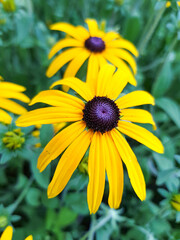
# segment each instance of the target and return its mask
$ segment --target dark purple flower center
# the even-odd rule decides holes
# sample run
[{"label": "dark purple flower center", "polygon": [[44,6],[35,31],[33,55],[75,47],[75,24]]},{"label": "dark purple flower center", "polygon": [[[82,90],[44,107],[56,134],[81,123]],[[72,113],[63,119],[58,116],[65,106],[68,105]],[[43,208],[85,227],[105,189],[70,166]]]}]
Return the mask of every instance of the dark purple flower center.
[{"label": "dark purple flower center", "polygon": [[118,122],[120,115],[120,111],[114,101],[106,97],[94,97],[92,100],[87,102],[83,111],[84,115],[83,114],[83,119],[86,123],[86,125],[90,130],[91,128],[94,132],[98,131],[102,133],[102,134],[113,129],[113,128],[117,127]]},{"label": "dark purple flower center", "polygon": [[105,48],[105,44],[103,40],[101,38],[97,37],[92,37],[88,38],[85,42],[85,47],[92,52],[102,52]]}]

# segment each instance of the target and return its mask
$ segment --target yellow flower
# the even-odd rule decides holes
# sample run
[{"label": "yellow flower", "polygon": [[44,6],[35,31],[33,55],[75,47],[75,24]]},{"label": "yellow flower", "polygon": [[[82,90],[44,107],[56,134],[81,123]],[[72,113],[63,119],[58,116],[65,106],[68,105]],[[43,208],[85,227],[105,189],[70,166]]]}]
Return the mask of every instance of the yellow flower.
[{"label": "yellow flower", "polygon": [[[113,31],[106,33],[99,29],[96,21],[92,19],[86,19],[89,31],[85,28],[81,26],[76,27],[70,24],[61,22],[51,25],[50,28],[52,30],[56,30],[61,31],[67,33],[70,37],[61,40],[57,42],[51,50],[49,54],[49,58],[52,58],[56,53],[64,48],[69,48],[64,51],[57,56],[52,62],[49,67],[46,73],[48,77],[52,77],[62,66],[69,62],[70,62],[66,69],[64,74],[64,78],[75,76],[78,71],[85,61],[88,59],[88,73],[86,81],[90,83],[95,80],[100,67],[108,61],[114,65],[122,70],[127,76],[128,80],[131,84],[136,85],[136,81],[133,75],[137,72],[136,63],[134,57],[130,54],[131,52],[134,56],[138,56],[138,52],[134,45],[130,42],[124,39],[117,33]],[[126,62],[131,66],[132,72],[126,63]],[[91,72],[91,78],[89,78],[90,74]]]},{"label": "yellow flower", "polygon": [[26,112],[26,109],[17,103],[11,100],[9,100],[9,98],[19,100],[23,102],[28,103],[30,100],[26,95],[22,93],[22,92],[26,90],[24,87],[13,83],[7,82],[0,82],[0,122],[7,123],[5,124],[9,124],[11,123],[11,119],[10,115],[3,110],[1,109],[4,109],[18,115],[22,114]]},{"label": "yellow flower", "polygon": [[[1,236],[0,239],[1,240],[12,240],[13,232],[13,228],[10,226],[8,226],[4,231]],[[33,238],[31,234],[30,236],[29,236],[24,240],[33,240]]]},{"label": "yellow flower", "polygon": [[[118,98],[119,95],[127,83],[127,78],[125,73],[120,70],[115,71],[115,67],[111,65],[105,64],[100,70],[94,85],[87,84],[76,78],[69,78],[55,82],[52,87],[59,85],[64,85],[69,87],[76,91],[84,100],[58,90],[49,90],[40,92],[31,102],[31,105],[41,101],[52,106],[31,111],[19,117],[16,125],[24,127],[37,124],[51,124],[63,122],[75,122],[58,133],[47,145],[41,154],[38,160],[38,169],[42,172],[51,161],[55,159],[65,150],[58,164],[53,178],[48,188],[48,197],[52,198],[58,195],[64,188],[86,152],[90,145],[88,165],[89,182],[87,192],[87,196],[90,213],[95,213],[98,209],[103,197],[105,181],[105,170],[107,173],[110,189],[108,202],[111,208],[118,208],[121,201],[123,190],[123,173],[122,160],[127,168],[130,180],[135,192],[142,201],[146,196],[146,189],[143,174],[136,158],[129,145],[121,133],[127,135],[159,153],[163,153],[163,146],[159,139],[150,132],[142,127],[131,122],[146,123],[150,123],[155,127],[154,121],[150,113],[146,110],[130,108],[145,104],[150,104],[154,105],[154,98],[148,93],[144,91],[135,91]],[[91,77],[92,71],[89,77]]]},{"label": "yellow flower", "polygon": [[180,211],[180,194],[176,194],[176,196],[175,194],[171,200],[171,204],[173,208],[177,211]]},{"label": "yellow flower", "polygon": [[[171,6],[171,1],[167,1],[166,6],[167,8]],[[180,1],[177,1],[177,5],[180,6]]]}]

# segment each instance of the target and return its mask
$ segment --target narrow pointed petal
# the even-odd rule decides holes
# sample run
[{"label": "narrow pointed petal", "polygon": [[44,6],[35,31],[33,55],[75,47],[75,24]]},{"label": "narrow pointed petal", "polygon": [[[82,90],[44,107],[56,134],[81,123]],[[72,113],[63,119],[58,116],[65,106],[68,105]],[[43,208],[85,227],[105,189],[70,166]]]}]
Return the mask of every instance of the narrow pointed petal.
[{"label": "narrow pointed petal", "polygon": [[68,108],[66,104],[64,107],[49,107],[33,110],[24,114],[17,119],[16,124],[18,126],[25,127],[33,125],[44,124],[50,124],[64,122],[71,122],[80,120],[83,118],[83,114],[82,110],[76,109],[78,108],[70,107]]},{"label": "narrow pointed petal", "polygon": [[63,39],[57,42],[52,48],[48,56],[49,59],[53,57],[57,52],[64,48],[69,47],[83,47],[83,43],[75,39],[70,38],[67,38]]},{"label": "narrow pointed petal", "polygon": [[10,124],[12,120],[11,116],[7,113],[4,111],[0,109],[0,122],[2,122],[6,124]]},{"label": "narrow pointed petal", "polygon": [[45,103],[53,106],[57,106],[59,107],[65,104],[81,109],[85,108],[84,107],[84,105],[83,101],[78,98],[71,95],[58,90],[45,90],[47,91],[43,91],[36,95],[32,100],[29,105],[32,105],[39,102]]},{"label": "narrow pointed petal", "polygon": [[90,36],[90,35],[87,29],[81,26],[77,26],[76,29],[81,37],[81,42],[83,39],[83,46],[84,44],[84,40],[88,39]]},{"label": "narrow pointed petal", "polygon": [[52,180],[48,188],[48,198],[52,198],[58,195],[64,188],[68,182],[72,175],[75,170],[79,164],[84,155],[88,148],[91,141],[92,135],[93,133],[90,131],[83,131],[80,136],[73,141],[73,142],[66,150],[63,154],[57,166]]},{"label": "narrow pointed petal", "polygon": [[13,228],[10,226],[6,227],[6,228],[3,233],[0,239],[1,240],[12,240],[13,232]]},{"label": "narrow pointed petal", "polygon": [[51,85],[51,89],[52,88],[58,85],[65,85],[71,88],[75,91],[83,98],[87,101],[91,100],[94,96],[88,84],[87,84],[83,82],[77,78],[68,78],[61,80],[57,81]]},{"label": "narrow pointed petal", "polygon": [[113,74],[114,73],[116,68],[113,65],[107,64],[103,66],[102,67],[99,72],[97,82],[96,92],[96,96],[107,96],[107,95],[109,88],[109,87]]},{"label": "narrow pointed petal", "polygon": [[141,91],[137,90],[139,91],[134,91],[120,98],[116,101],[116,103],[120,109],[128,108],[131,107],[138,106],[146,104],[150,104],[155,105],[155,101],[152,95],[145,91]]},{"label": "narrow pointed petal", "polygon": [[131,52],[134,56],[138,57],[139,54],[138,51],[134,45],[129,41],[122,38],[115,40],[107,43],[107,47],[110,48],[121,48],[126,49]]},{"label": "narrow pointed petal", "polygon": [[142,123],[147,123],[152,124],[154,130],[156,130],[156,125],[152,116],[148,111],[141,109],[122,109],[121,112],[121,120],[124,120],[133,122]]},{"label": "narrow pointed petal", "polygon": [[117,33],[112,31],[113,32],[109,32],[104,35],[103,40],[104,42],[105,40],[106,44],[120,37],[121,36]]},{"label": "narrow pointed petal", "polygon": [[92,143],[91,144],[89,153],[88,166],[89,181],[87,191],[87,198],[90,214],[95,213],[98,209],[101,203],[103,197],[105,182],[105,157],[106,159],[105,148],[106,150],[105,140],[100,132],[95,132],[92,139]]},{"label": "narrow pointed petal", "polygon": [[91,37],[97,37],[98,27],[97,21],[93,19],[86,19],[85,22],[87,23],[89,31]]},{"label": "narrow pointed petal", "polygon": [[90,51],[86,50],[87,49],[82,49],[82,50],[68,65],[64,74],[64,78],[66,78],[75,76],[78,71],[83,64],[90,55]]},{"label": "narrow pointed petal", "polygon": [[0,98],[9,98],[19,100],[23,102],[28,103],[30,100],[26,95],[20,92],[18,92],[7,90],[1,90],[0,93]]},{"label": "narrow pointed petal", "polygon": [[72,48],[65,51],[56,57],[51,63],[47,70],[46,75],[47,77],[51,77],[55,74],[56,74],[59,69],[60,71],[60,68],[75,57],[80,53],[81,53],[82,49],[83,48]]},{"label": "narrow pointed petal", "polygon": [[58,157],[74,140],[82,133],[86,126],[84,122],[82,121],[80,121],[72,124],[64,129],[55,136],[52,139],[46,146],[43,151],[40,155],[38,159],[38,164],[37,166],[41,173],[44,170],[50,162]]},{"label": "narrow pointed petal", "polygon": [[0,108],[2,108],[11,112],[15,114],[20,114],[18,115],[25,113],[27,110],[23,107],[15,102],[12,101],[8,99],[0,98]]},{"label": "narrow pointed petal", "polygon": [[22,92],[26,90],[26,88],[25,87],[14,83],[8,82],[0,82],[0,91],[5,90],[13,91],[18,92]]},{"label": "narrow pointed petal", "polygon": [[107,175],[109,183],[109,195],[108,202],[110,207],[115,209],[118,208],[121,202],[123,191],[124,179],[122,162],[118,151],[115,145],[110,133],[106,133],[102,136],[104,136],[106,140],[106,163],[105,163]]},{"label": "narrow pointed petal", "polygon": [[129,122],[121,121],[119,121],[118,126],[119,131],[130,137],[143,144],[154,151],[159,152],[157,153],[162,153],[164,152],[164,148],[160,140],[154,135],[146,129],[144,128]]},{"label": "narrow pointed petal", "polygon": [[137,160],[135,155],[131,149],[129,145],[123,136],[115,129],[111,131],[111,135],[116,146],[122,159],[126,166],[131,183],[134,190],[137,195],[141,200],[141,201],[145,200],[146,196],[146,187],[144,177],[140,166]]}]

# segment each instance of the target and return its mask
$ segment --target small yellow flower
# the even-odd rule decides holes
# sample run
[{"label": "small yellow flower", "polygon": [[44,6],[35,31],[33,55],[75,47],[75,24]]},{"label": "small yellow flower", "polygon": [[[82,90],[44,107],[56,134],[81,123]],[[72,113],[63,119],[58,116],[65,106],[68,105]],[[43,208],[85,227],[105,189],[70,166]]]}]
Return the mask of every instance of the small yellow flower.
[{"label": "small yellow flower", "polygon": [[8,99],[14,99],[19,100],[23,102],[28,103],[30,100],[26,95],[22,93],[22,92],[26,90],[24,87],[13,83],[2,81],[0,81],[0,122],[2,122],[6,124],[10,124],[12,119],[11,120],[11,116],[8,113],[1,109],[4,109],[15,114],[19,114],[18,115],[22,114],[26,112],[26,109],[17,103]]},{"label": "small yellow flower", "polygon": [[14,129],[13,131],[9,131],[5,133],[3,139],[2,137],[2,141],[6,147],[7,148],[13,150],[15,150],[22,147],[23,143],[25,142],[24,133],[21,132],[21,129]]},{"label": "small yellow flower", "polygon": [[[123,135],[124,134],[138,141],[153,150],[159,153],[163,153],[164,149],[162,144],[159,139],[146,129],[131,122],[152,124],[155,129],[155,123],[151,115],[148,111],[140,109],[134,109],[135,106],[146,104],[150,104],[154,105],[154,98],[148,93],[144,91],[135,91],[118,98],[119,95],[127,84],[127,76],[122,70],[117,70],[113,65],[105,64],[100,70],[93,85],[89,85],[76,78],[67,78],[56,82],[51,86],[64,85],[69,87],[76,91],[84,100],[58,90],[49,90],[41,92],[31,101],[31,105],[41,101],[52,106],[31,111],[20,116],[16,123],[18,126],[25,127],[38,124],[51,124],[65,122],[73,122],[72,124],[61,131],[48,143],[38,159],[38,169],[42,172],[52,160],[56,159],[62,152],[64,152],[58,164],[53,178],[48,188],[48,197],[52,198],[58,195],[64,188],[89,147],[88,168],[89,182],[87,192],[87,196],[90,213],[95,213],[99,207],[103,197],[105,182],[105,171],[107,173],[110,189],[108,202],[111,208],[118,208],[121,201],[123,190],[123,171],[122,160],[127,168],[130,180],[135,192],[142,201],[146,196],[146,190],[144,177],[135,155]],[[92,71],[88,74],[94,74]]]},{"label": "small yellow flower", "polygon": [[[0,240],[12,240],[13,232],[13,228],[10,226],[6,227],[6,228],[2,234],[0,238]],[[33,240],[33,238],[31,234],[30,236],[29,236],[24,240]]]},{"label": "small yellow flower", "polygon": [[[86,81],[92,85],[95,80],[100,67],[108,61],[118,68],[122,70],[127,76],[128,81],[132,84],[136,86],[136,81],[134,76],[137,70],[136,62],[133,56],[138,56],[138,52],[134,45],[130,42],[121,37],[117,32],[111,31],[106,33],[98,28],[97,22],[93,19],[85,19],[89,30],[81,26],[74,26],[70,24],[66,23],[56,23],[50,26],[50,30],[56,30],[64,32],[70,36],[61,40],[56,43],[51,50],[49,54],[49,58],[52,58],[56,53],[64,48],[70,48],[65,50],[56,57],[55,58],[50,65],[46,73],[48,77],[52,77],[62,66],[69,62],[69,63],[64,74],[64,78],[75,76],[78,71],[85,61],[88,59],[88,67],[87,72],[88,72]],[[89,78],[90,74],[91,72],[91,78]],[[129,65],[131,68],[130,70]]]},{"label": "small yellow flower", "polygon": [[180,194],[176,194],[176,196],[175,194],[171,200],[171,204],[173,208],[177,211],[180,211]]},{"label": "small yellow flower", "polygon": [[0,1],[3,5],[4,10],[8,12],[14,12],[16,10],[16,6],[14,0],[0,0]]},{"label": "small yellow flower", "polygon": [[[166,6],[168,9],[171,5],[171,1],[167,1]],[[180,1],[177,1],[177,5],[180,6]]]},{"label": "small yellow flower", "polygon": [[3,215],[1,216],[0,217],[0,228],[5,228],[3,227],[7,226],[8,222],[8,220],[7,216]]}]

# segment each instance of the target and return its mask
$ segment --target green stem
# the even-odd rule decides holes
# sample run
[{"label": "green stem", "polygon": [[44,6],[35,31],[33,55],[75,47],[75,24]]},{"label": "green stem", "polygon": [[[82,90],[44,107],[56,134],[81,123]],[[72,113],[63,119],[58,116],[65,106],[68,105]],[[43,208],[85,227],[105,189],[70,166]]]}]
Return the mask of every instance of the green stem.
[{"label": "green stem", "polygon": [[151,23],[151,25],[149,20],[147,24],[147,25],[149,28],[149,29],[146,27],[144,28],[149,30],[145,31],[147,32],[143,34],[139,44],[139,53],[142,54],[153,34],[163,14],[166,8],[166,4],[164,4],[164,5],[157,13],[154,20],[154,18],[152,18]]},{"label": "green stem", "polygon": [[31,177],[28,182],[26,186],[19,196],[15,201],[15,202],[7,207],[7,209],[11,215],[14,211],[15,211],[18,206],[24,198],[26,195],[34,179],[35,178]]}]

